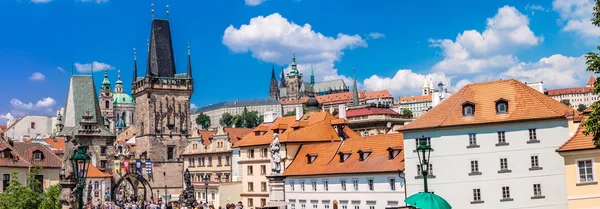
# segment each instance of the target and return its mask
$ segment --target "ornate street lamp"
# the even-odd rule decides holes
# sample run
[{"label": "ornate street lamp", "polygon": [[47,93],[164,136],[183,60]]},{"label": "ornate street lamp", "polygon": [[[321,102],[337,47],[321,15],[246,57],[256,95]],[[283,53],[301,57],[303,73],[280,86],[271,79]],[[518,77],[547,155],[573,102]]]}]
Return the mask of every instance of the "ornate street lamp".
[{"label": "ornate street lamp", "polygon": [[207,205],[208,203],[208,191],[209,179],[210,181],[209,175],[205,175],[204,179],[205,183],[205,199]]},{"label": "ornate street lamp", "polygon": [[429,166],[429,162],[431,149],[430,145],[427,144],[427,141],[423,135],[422,138],[416,140],[420,140],[419,145],[416,149],[418,156],[420,166],[422,175],[424,180],[424,192],[428,192],[427,178],[428,176],[429,170],[428,172]]},{"label": "ornate street lamp", "polygon": [[77,150],[75,154],[71,157],[71,159],[76,176],[78,193],[78,207],[79,209],[83,209],[83,196],[84,190],[86,183],[86,178],[90,159],[88,155],[86,154],[87,150],[87,146],[84,146],[80,145]]}]

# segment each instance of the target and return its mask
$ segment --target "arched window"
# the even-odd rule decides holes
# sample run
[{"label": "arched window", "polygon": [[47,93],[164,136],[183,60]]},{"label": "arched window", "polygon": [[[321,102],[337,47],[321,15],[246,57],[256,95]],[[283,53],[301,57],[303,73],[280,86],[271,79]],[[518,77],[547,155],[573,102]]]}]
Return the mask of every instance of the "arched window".
[{"label": "arched window", "polygon": [[464,102],[462,106],[462,112],[463,116],[473,116],[475,112],[475,104],[470,102]]},{"label": "arched window", "polygon": [[109,108],[109,101],[107,100],[105,100],[105,108]]},{"label": "arched window", "polygon": [[496,112],[497,113],[508,113],[508,108],[509,108],[507,100],[501,98],[495,102]]},{"label": "arched window", "polygon": [[99,183],[100,182],[96,181],[94,183],[94,190],[97,190],[99,187]]}]

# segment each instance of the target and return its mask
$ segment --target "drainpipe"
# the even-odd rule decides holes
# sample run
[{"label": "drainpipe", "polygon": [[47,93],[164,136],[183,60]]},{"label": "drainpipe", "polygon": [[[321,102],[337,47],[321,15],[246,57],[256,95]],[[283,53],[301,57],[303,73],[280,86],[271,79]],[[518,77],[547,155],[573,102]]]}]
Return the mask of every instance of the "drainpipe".
[{"label": "drainpipe", "polygon": [[[407,189],[406,178],[402,176],[403,172],[400,170],[398,170],[399,179],[400,177],[404,183],[405,201],[407,198]],[[408,206],[406,202],[404,204],[406,205],[404,206]]]}]

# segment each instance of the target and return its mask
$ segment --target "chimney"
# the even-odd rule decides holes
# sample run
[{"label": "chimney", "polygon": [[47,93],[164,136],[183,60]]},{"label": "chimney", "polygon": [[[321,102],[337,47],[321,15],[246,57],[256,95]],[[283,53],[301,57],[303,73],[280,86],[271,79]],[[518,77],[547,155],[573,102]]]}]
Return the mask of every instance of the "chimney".
[{"label": "chimney", "polygon": [[298,121],[302,118],[303,114],[303,110],[302,106],[297,106],[295,111],[296,113],[296,121]]},{"label": "chimney", "polygon": [[339,107],[338,112],[339,118],[347,119],[346,118],[346,108],[345,104],[340,104]]},{"label": "chimney", "polygon": [[274,122],[275,118],[275,112],[271,111],[268,111],[264,112],[264,123],[270,123]]}]

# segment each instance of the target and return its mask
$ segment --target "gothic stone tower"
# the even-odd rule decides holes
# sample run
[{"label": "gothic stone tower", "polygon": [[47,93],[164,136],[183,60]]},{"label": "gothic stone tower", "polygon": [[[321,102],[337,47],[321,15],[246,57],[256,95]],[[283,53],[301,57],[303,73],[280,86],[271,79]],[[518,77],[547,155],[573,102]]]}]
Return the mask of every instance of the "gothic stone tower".
[{"label": "gothic stone tower", "polygon": [[132,92],[136,105],[135,113],[136,141],[135,158],[146,158],[151,160],[153,173],[151,177],[144,174],[153,188],[162,188],[167,188],[167,194],[180,194],[182,189],[183,161],[181,155],[187,145],[190,134],[190,98],[193,92],[193,80],[191,76],[191,64],[188,51],[188,74],[176,74],[169,21],[162,19],[153,19],[152,21],[146,73],[144,77],[137,77],[136,69],[134,69],[135,78],[132,85]]},{"label": "gothic stone tower", "polygon": [[301,95],[300,89],[303,82],[302,78],[302,74],[297,68],[295,56],[294,54],[293,56],[290,73],[289,71],[287,74],[287,93],[288,99],[292,100],[294,99],[298,99]]},{"label": "gothic stone tower", "polygon": [[279,90],[275,74],[274,69],[274,65],[272,68],[272,73],[270,85],[270,92],[269,90],[270,98],[276,99],[274,100],[279,100]]},{"label": "gothic stone tower", "polygon": [[105,70],[104,75],[104,79],[101,85],[100,102],[100,107],[102,116],[109,127],[110,130],[113,130],[115,118],[113,112],[113,94],[111,86],[109,81],[108,78],[107,70]]}]

